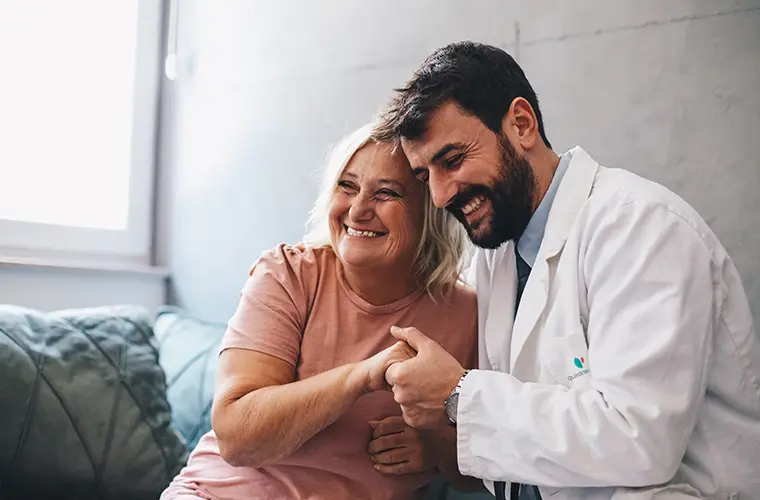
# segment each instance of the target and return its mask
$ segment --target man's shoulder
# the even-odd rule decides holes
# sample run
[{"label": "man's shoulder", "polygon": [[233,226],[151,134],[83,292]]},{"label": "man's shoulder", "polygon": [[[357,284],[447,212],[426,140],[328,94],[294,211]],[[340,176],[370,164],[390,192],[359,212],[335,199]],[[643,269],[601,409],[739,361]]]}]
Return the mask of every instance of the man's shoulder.
[{"label": "man's shoulder", "polygon": [[590,198],[599,198],[601,202],[606,198],[614,198],[627,201],[633,201],[638,200],[656,202],[667,202],[675,200],[683,201],[678,195],[663,185],[627,170],[619,168],[613,168],[600,166],[592,187]]},{"label": "man's shoulder", "polygon": [[590,211],[598,211],[607,216],[614,216],[616,209],[623,209],[632,205],[640,207],[645,207],[651,210],[665,210],[689,223],[696,228],[706,229],[706,223],[694,208],[680,196],[665,186],[627,170],[618,168],[609,168],[600,166],[588,199],[588,207]]}]

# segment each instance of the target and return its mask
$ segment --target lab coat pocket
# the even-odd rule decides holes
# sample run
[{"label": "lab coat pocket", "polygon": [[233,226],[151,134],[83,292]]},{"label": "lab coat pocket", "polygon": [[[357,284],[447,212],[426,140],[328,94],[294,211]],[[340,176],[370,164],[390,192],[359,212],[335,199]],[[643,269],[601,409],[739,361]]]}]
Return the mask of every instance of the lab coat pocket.
[{"label": "lab coat pocket", "polygon": [[566,387],[570,387],[588,384],[590,379],[590,368],[588,356],[588,349],[583,332],[579,331],[565,336],[550,339],[547,343],[548,350],[543,357],[548,363],[547,367],[555,381]]}]

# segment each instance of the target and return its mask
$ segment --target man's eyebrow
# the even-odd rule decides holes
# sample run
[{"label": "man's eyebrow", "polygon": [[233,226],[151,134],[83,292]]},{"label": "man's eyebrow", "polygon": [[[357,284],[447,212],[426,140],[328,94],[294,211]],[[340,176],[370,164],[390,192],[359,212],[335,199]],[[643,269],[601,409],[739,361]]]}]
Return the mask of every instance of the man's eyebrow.
[{"label": "man's eyebrow", "polygon": [[446,155],[452,151],[464,149],[466,146],[461,143],[448,143],[439,149],[431,158],[430,163],[435,164],[439,163]]},{"label": "man's eyebrow", "polygon": [[[439,149],[432,157],[429,163],[431,164],[435,164],[439,163],[446,155],[452,151],[465,149],[467,147],[465,144],[457,142],[458,143],[450,143],[446,144]],[[413,173],[417,175],[429,169],[426,165],[419,165],[412,168]]]}]

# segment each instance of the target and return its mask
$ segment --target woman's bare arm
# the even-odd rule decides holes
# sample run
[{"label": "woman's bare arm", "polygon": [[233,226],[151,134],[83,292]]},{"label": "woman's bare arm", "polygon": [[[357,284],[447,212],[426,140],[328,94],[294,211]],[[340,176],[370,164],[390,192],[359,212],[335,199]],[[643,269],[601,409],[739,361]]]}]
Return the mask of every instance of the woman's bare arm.
[{"label": "woman's bare arm", "polygon": [[410,358],[409,347],[402,343],[397,344],[362,362],[340,366],[307,379],[296,381],[294,367],[276,357],[258,352],[241,349],[226,349],[220,356],[212,418],[213,427],[217,437],[222,457],[233,466],[259,466],[273,463],[291,454],[317,433],[338,419],[361,394],[385,388],[384,371],[391,363]]}]

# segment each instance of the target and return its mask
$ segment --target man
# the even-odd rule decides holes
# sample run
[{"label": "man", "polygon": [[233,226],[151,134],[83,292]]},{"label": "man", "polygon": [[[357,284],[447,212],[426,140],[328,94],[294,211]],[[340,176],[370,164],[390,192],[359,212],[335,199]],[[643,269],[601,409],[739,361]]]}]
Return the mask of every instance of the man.
[{"label": "man", "polygon": [[479,370],[466,371],[438,345],[414,328],[393,328],[391,333],[418,351],[416,357],[388,368],[386,377],[409,425],[422,428],[456,425],[459,471],[482,479],[497,498],[591,499],[648,498],[760,498],[760,347],[741,280],[731,260],[711,230],[692,208],[667,189],[627,172],[602,167],[578,146],[559,157],[551,150],[535,93],[519,66],[505,51],[464,41],[439,49],[424,62],[405,87],[398,90],[382,116],[376,132],[378,140],[398,140],[418,178],[427,183],[436,206],[450,211],[462,222],[478,249],[471,268],[479,300]]}]

